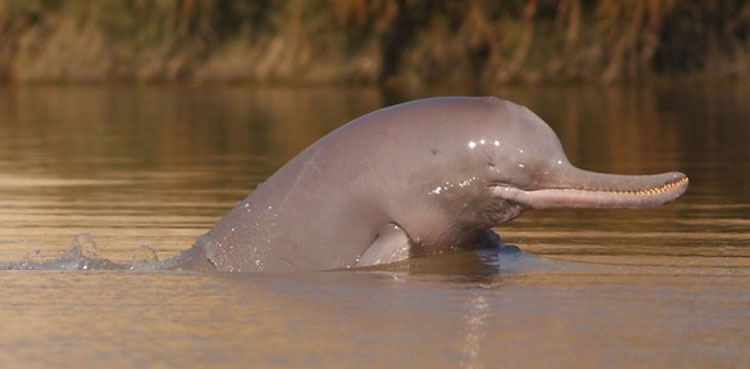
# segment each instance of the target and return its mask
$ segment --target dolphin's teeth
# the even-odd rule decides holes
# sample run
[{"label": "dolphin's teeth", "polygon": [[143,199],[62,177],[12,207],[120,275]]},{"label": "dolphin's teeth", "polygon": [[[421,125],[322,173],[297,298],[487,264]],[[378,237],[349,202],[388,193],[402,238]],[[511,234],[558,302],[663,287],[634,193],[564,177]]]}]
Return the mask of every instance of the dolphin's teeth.
[{"label": "dolphin's teeth", "polygon": [[686,177],[679,179],[679,180],[667,183],[659,187],[646,188],[629,190],[596,189],[592,189],[587,191],[598,192],[603,192],[617,194],[639,196],[655,195],[667,192],[672,190],[688,182],[690,180]]}]

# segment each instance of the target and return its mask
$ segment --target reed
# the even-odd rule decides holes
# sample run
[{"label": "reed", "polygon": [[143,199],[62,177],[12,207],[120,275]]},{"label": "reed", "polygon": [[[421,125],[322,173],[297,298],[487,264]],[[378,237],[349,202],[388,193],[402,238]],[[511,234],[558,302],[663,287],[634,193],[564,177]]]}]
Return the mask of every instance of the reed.
[{"label": "reed", "polygon": [[270,0],[260,1],[198,0],[0,0],[0,79],[12,81],[259,81],[263,82],[399,84],[460,83],[621,82],[667,77],[707,80],[750,80],[750,3],[743,0],[596,0],[514,0],[504,1],[482,0]]}]

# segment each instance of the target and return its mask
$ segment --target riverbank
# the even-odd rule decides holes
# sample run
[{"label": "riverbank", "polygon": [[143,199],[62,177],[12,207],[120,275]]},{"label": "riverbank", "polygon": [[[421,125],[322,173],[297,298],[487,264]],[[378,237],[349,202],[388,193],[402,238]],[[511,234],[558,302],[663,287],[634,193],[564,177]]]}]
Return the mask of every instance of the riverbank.
[{"label": "riverbank", "polygon": [[411,86],[440,83],[521,84],[586,82],[609,83],[661,80],[684,80],[717,82],[750,81],[750,4],[743,1],[720,1],[716,2],[656,0],[582,2],[578,0],[497,2],[488,0],[452,1],[361,0],[259,1],[249,3],[218,0],[135,1],[115,0],[104,3],[79,0],[7,0],[0,2],[0,80],[12,82],[71,82],[150,81],[372,84]]}]

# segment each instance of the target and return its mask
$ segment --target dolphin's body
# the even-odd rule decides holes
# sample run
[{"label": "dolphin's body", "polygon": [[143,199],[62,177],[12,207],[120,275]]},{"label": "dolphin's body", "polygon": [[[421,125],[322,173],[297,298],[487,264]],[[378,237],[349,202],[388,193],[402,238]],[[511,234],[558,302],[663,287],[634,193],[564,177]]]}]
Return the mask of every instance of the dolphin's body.
[{"label": "dolphin's body", "polygon": [[633,208],[657,206],[674,200],[686,190],[688,181],[684,174],[677,172],[641,176],[602,174],[578,169],[569,163],[555,134],[547,124],[525,107],[492,97],[441,97],[414,101],[381,109],[361,117],[335,130],[306,149],[269,178],[187,250],[169,261],[171,267],[196,270],[250,271],[325,270],[380,264],[462,247],[471,247],[491,233],[490,228],[507,222],[529,209],[557,207],[608,208]]}]

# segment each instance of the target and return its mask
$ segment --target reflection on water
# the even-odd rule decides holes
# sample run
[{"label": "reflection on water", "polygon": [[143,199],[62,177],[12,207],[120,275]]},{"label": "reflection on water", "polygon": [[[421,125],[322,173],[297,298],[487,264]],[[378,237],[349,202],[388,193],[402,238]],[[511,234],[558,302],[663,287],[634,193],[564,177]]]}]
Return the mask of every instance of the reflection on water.
[{"label": "reflection on water", "polygon": [[0,271],[0,367],[58,367],[61,360],[79,363],[81,367],[274,367],[391,367],[395,365],[429,367],[583,367],[748,366],[750,282],[750,103],[750,91],[737,88],[689,89],[611,89],[578,87],[396,93],[364,89],[318,88],[253,88],[245,86],[77,87],[36,86],[32,87],[0,87],[0,262],[49,260],[65,251],[77,233],[92,233],[100,255],[120,263],[132,261],[134,250],[147,243],[164,259],[187,247],[260,182],[310,143],[344,122],[384,105],[435,94],[489,93],[525,104],[553,126],[573,163],[590,170],[643,174],[677,169],[691,176],[691,188],[679,201],[657,209],[612,211],[559,209],[530,212],[498,230],[505,240],[541,257],[466,253],[413,261],[384,271],[288,275],[200,274],[133,272]]}]

